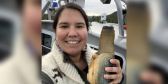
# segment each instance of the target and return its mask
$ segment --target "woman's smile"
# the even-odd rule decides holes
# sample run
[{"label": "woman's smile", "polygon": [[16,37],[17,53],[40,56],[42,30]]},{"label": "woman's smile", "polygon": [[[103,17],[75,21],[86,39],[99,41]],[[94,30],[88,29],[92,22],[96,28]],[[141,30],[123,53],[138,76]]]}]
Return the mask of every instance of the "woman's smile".
[{"label": "woman's smile", "polygon": [[76,41],[70,40],[72,41],[64,41],[68,44],[79,44],[80,42],[81,41]]}]

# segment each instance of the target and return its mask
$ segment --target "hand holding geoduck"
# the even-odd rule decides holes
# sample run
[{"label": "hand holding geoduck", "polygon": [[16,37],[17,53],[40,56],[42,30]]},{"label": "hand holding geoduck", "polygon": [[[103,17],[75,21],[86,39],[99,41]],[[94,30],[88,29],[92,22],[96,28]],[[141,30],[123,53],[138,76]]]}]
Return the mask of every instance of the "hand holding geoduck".
[{"label": "hand holding geoduck", "polygon": [[109,27],[105,26],[106,27],[103,27],[100,38],[99,49],[97,53],[96,51],[96,53],[92,55],[91,62],[90,66],[88,71],[87,78],[90,83],[91,84],[107,84],[107,83],[111,84],[115,83],[114,84],[120,83],[122,79],[122,70],[120,66],[120,61],[116,59],[115,60],[114,49],[114,31],[113,27]]}]

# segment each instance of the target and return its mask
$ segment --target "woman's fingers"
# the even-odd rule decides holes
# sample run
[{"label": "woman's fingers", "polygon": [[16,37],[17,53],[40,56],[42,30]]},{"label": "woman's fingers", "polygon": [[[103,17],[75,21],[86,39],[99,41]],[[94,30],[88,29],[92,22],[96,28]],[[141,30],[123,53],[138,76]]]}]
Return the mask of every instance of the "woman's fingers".
[{"label": "woman's fingers", "polygon": [[120,67],[120,61],[117,59],[110,59],[110,63],[115,64],[116,64],[116,67]]},{"label": "woman's fingers", "polygon": [[119,67],[106,67],[105,70],[107,72],[112,72],[121,73],[122,71],[123,70]]},{"label": "woman's fingers", "polygon": [[104,78],[107,79],[117,79],[118,77],[118,75],[117,74],[113,75],[109,75],[108,74],[104,75]]},{"label": "woman's fingers", "polygon": [[106,67],[105,70],[107,72],[116,72],[116,74],[110,74],[112,75],[108,74],[105,74],[104,77],[106,79],[115,79],[108,84],[117,84],[121,82],[122,76],[122,70],[120,66],[120,61],[116,59],[110,59],[110,63],[114,64],[117,66],[115,67]]},{"label": "woman's fingers", "polygon": [[106,79],[113,79],[117,80],[122,78],[122,74],[116,74],[108,75],[110,74],[105,74],[104,77]]},{"label": "woman's fingers", "polygon": [[107,79],[115,79],[108,84],[116,84],[120,83],[122,78],[122,74],[117,74],[109,75],[108,74],[104,75],[104,78]]}]

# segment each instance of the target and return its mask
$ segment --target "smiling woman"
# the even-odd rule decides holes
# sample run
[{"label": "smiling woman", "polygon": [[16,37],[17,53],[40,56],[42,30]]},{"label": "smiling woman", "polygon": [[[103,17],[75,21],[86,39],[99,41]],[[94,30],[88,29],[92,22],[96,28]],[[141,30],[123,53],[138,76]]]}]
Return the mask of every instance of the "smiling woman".
[{"label": "smiling woman", "polygon": [[[87,47],[87,43],[86,45],[88,35],[89,25],[87,16],[83,9],[79,6],[75,4],[71,3],[67,3],[67,4],[62,6],[57,10],[54,21],[53,26],[55,32],[56,38],[56,40],[53,45],[51,52],[44,56],[42,60],[42,83],[45,84],[89,84],[88,80],[87,79],[88,68],[90,64],[92,56],[95,52],[94,50],[93,50],[89,47]],[[120,66],[119,66],[115,68],[120,71],[116,76],[117,76],[118,74],[119,78],[117,78],[117,83],[121,81],[122,77],[122,73]],[[109,72],[113,72],[111,68],[108,68],[111,70],[106,70]],[[108,79],[114,79],[114,77],[110,78],[105,78]],[[112,76],[107,76],[110,77]]]},{"label": "smiling woman", "polygon": [[56,38],[57,42],[64,51],[65,52],[72,56],[75,56],[80,57],[81,52],[80,52],[86,44],[87,40],[87,30],[84,19],[83,18],[80,12],[76,10],[72,9],[64,9],[62,12],[58,21],[58,24],[56,28]]}]

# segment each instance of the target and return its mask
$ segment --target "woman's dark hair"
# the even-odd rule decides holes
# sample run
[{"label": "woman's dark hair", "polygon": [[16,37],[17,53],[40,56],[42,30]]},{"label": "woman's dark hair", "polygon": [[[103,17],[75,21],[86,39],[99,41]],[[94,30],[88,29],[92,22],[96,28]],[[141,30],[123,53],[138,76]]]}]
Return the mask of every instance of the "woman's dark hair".
[{"label": "woman's dark hair", "polygon": [[68,3],[64,5],[59,8],[58,9],[55,16],[53,26],[54,31],[56,31],[56,27],[58,23],[59,18],[61,13],[64,9],[74,9],[79,11],[82,15],[85,21],[87,29],[88,32],[89,28],[88,18],[84,10],[79,6],[73,3]]}]

